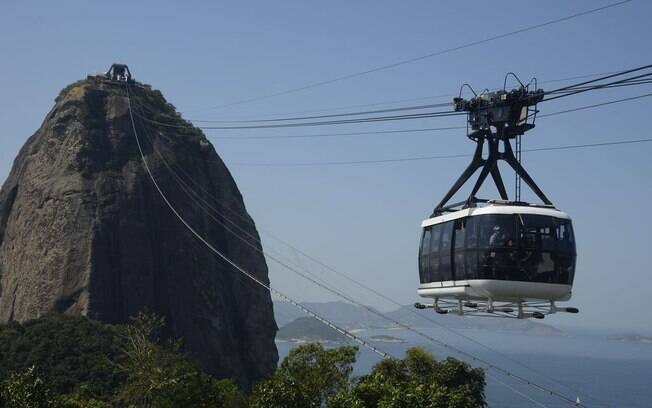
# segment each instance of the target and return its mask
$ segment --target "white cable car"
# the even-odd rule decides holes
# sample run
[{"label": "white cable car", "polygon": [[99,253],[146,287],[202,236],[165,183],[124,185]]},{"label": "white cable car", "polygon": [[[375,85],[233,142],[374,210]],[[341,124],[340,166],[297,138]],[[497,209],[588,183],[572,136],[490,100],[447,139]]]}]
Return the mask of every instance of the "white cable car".
[{"label": "white cable car", "polygon": [[[556,209],[520,164],[520,135],[533,128],[537,102],[543,98],[543,90],[530,91],[524,86],[517,90],[483,94],[468,101],[455,98],[456,111],[469,111],[469,122],[473,131],[468,136],[477,143],[476,151],[472,162],[435,209],[432,216],[422,222],[423,231],[419,253],[419,296],[434,299],[432,304],[414,304],[418,308],[432,307],[441,314],[450,313],[523,318],[542,318],[547,314],[562,312],[577,313],[578,309],[569,307],[559,308],[555,302],[570,300],[576,260],[576,250],[571,218],[566,214]],[[515,170],[517,177],[515,189],[516,200],[510,202],[497,165],[498,160],[504,160]],[[468,199],[462,202],[446,206],[448,201],[480,167],[481,173]],[[501,196],[501,200],[482,200],[474,197],[490,173]],[[520,179],[524,180],[544,203],[540,205],[520,202]],[[483,159],[484,141],[488,142],[488,156]],[[516,138],[517,154],[513,152],[510,141]],[[502,141],[503,151],[498,150]]]}]

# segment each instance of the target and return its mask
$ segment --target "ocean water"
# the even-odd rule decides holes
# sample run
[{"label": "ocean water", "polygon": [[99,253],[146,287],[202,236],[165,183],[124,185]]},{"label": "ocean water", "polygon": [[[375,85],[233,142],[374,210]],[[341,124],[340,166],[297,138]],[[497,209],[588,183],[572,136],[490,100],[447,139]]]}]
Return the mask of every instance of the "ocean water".
[{"label": "ocean water", "polygon": [[[420,330],[443,342],[561,394],[574,401],[578,395],[583,405],[589,407],[652,407],[652,344],[609,340],[607,334],[540,335],[472,329],[459,329],[458,331],[497,351],[502,355],[440,329],[426,328]],[[508,377],[492,369],[487,369],[486,395],[490,407],[567,407],[575,405]],[[418,346],[428,349],[438,357],[452,356],[468,362],[474,366],[482,367],[482,365],[409,331],[388,329],[363,331],[357,334],[364,338],[382,334],[404,339],[406,343],[374,343],[379,347],[395,356],[402,356],[407,348]],[[361,348],[353,375],[366,374],[378,360],[380,356]],[[280,357],[284,357],[295,344],[277,341]]]}]

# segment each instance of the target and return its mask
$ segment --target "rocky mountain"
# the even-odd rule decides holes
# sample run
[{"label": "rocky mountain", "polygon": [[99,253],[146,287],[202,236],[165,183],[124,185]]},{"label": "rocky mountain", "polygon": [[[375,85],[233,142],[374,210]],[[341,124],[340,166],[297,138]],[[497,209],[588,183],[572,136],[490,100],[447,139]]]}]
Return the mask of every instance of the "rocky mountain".
[{"label": "rocky mountain", "polygon": [[[53,311],[73,315],[83,315],[109,323],[122,323],[144,309],[164,316],[171,335],[183,339],[185,351],[211,374],[233,378],[246,387],[275,369],[278,357],[274,341],[276,328],[270,295],[205,248],[172,213],[154,187],[141,162],[130,119],[125,84],[112,83],[96,76],[65,87],[36,133],[29,138],[17,156],[12,169],[0,192],[0,321],[27,321]],[[268,269],[257,240],[258,234],[230,172],[200,130],[189,126],[155,89],[138,83],[129,85],[135,122],[151,172],[172,204],[194,229],[215,247],[263,282],[268,282]],[[240,240],[229,229],[246,237]]]}]

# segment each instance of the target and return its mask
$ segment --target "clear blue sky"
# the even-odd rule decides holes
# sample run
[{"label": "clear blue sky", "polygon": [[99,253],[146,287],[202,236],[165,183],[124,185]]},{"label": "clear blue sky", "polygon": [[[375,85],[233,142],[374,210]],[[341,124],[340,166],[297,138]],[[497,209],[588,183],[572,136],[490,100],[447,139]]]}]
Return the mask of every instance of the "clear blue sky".
[{"label": "clear blue sky", "polygon": [[[393,1],[257,2],[86,1],[30,2],[6,0],[0,15],[0,178],[4,179],[18,150],[39,125],[62,87],[118,61],[128,63],[137,79],[161,89],[169,101],[191,118],[244,118],[453,93],[466,81],[479,89],[499,86],[508,70],[526,78],[537,76],[540,81],[621,69],[650,63],[652,3],[642,0],[563,23],[358,78],[279,97],[222,109],[193,111],[324,80],[492,36],[602,5],[608,1],[397,2]],[[467,163],[467,158],[379,165],[295,168],[229,166],[259,227],[270,230],[338,269],[408,304],[418,300],[416,258],[421,223]],[[652,288],[650,261],[652,214],[647,208],[652,199],[652,144],[526,154],[523,162],[555,204],[573,217],[577,234],[579,258],[573,304],[581,309],[580,316],[547,318],[547,323],[649,329],[652,319],[646,309]],[[217,139],[219,135],[269,135],[382,130],[461,125],[463,121],[459,118],[307,129],[207,132],[226,162],[283,162],[369,159],[471,152],[472,146],[461,131],[307,139],[252,141]],[[641,138],[649,135],[650,98],[540,121],[524,140],[525,148]],[[330,296],[271,264],[273,285],[301,300],[335,300]],[[651,86],[598,92],[541,105],[542,113],[648,92]],[[385,304],[341,281],[334,281],[362,301],[387,309]],[[295,259],[295,255],[266,237],[265,247]],[[424,102],[441,102],[449,99],[431,99]]]}]

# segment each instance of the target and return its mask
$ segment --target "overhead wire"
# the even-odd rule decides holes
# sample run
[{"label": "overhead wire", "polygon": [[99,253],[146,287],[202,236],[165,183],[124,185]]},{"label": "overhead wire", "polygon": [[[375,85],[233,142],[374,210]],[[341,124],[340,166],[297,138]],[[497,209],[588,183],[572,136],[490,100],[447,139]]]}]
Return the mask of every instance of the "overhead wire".
[{"label": "overhead wire", "polygon": [[500,39],[535,30],[595,13],[623,5],[634,0],[623,0],[587,10],[537,24],[528,26],[501,34],[447,48],[415,57],[379,66],[369,69],[341,76],[304,85],[265,95],[250,98],[202,109],[196,109],[192,111],[202,111],[222,108],[244,104],[268,99],[302,91],[371,74],[427,59],[495,41]]},{"label": "overhead wire", "polygon": [[[227,130],[258,129],[288,128],[293,127],[302,127],[335,125],[364,123],[381,122],[402,120],[421,119],[440,117],[456,116],[467,115],[463,112],[456,112],[452,111],[439,111],[416,114],[381,116],[352,119],[347,119],[327,121],[316,121],[292,123],[280,124],[267,124],[255,125],[233,126],[195,126],[202,129]],[[167,123],[149,119],[141,115],[135,114],[142,119],[157,125],[174,128],[186,128],[190,126],[186,124],[180,125]]]},{"label": "overhead wire", "polygon": [[[409,308],[368,286],[330,267],[270,233],[267,233],[277,240],[292,249],[295,254],[299,254],[357,285],[393,304],[435,325],[499,355],[504,358],[553,382],[581,395],[589,395],[584,393],[579,393],[575,390],[549,376],[510,357],[458,331],[448,327]],[[159,157],[172,176],[179,184],[182,190],[193,200],[199,200],[203,202],[208,216],[238,238],[245,241],[242,236],[232,230],[209,212],[212,211],[223,220],[232,225],[256,243],[262,245],[260,238],[251,234],[217,209],[207,201],[190,186],[185,181],[171,166],[159,150],[150,142],[151,147]],[[263,251],[247,242],[247,244],[287,269],[298,274],[323,288],[323,285],[329,286],[328,291],[332,293],[343,293],[325,281],[315,282],[312,278],[316,278],[308,269],[299,267],[313,277],[307,277],[290,266],[284,261],[280,261],[274,256],[269,255],[268,250]],[[218,205],[222,203],[214,197],[197,183],[186,173],[188,180],[199,187],[210,198]],[[224,209],[229,210],[232,214],[252,225],[252,221],[233,211],[228,207],[220,205]],[[349,295],[344,295],[346,300],[362,307],[361,303],[352,300]],[[496,379],[500,383],[511,389],[510,386]]]},{"label": "overhead wire", "polygon": [[[538,151],[552,149],[556,150],[561,149],[583,147],[593,146],[614,144],[631,143],[638,143],[646,141],[650,141],[650,139],[646,139],[644,140],[610,142],[594,144],[590,144],[578,146],[566,146],[549,148],[535,149],[531,149],[527,151]],[[620,100],[606,102],[604,103],[591,105],[570,110],[558,112],[546,115],[542,115],[542,117],[555,115],[571,111],[586,109],[594,107],[601,106],[628,100],[636,99],[652,95],[652,94],[648,94],[642,95],[636,97],[620,99]],[[612,85],[614,84],[608,84],[606,85],[599,85],[591,89],[597,89]],[[577,88],[570,93],[572,94],[578,93]],[[401,325],[401,323],[396,320],[395,324]],[[616,81],[619,82],[624,82],[628,80],[626,80]],[[347,299],[352,302],[356,302],[352,299]],[[130,116],[132,113],[130,109]],[[407,325],[405,328],[408,329]],[[313,283],[318,283],[313,281]]]},{"label": "overhead wire", "polygon": [[[649,81],[644,79],[652,76],[652,72],[650,72],[602,84],[596,84],[592,86],[586,86],[576,85],[576,87],[568,88],[564,89],[563,92],[559,90],[548,91],[545,95],[561,93],[561,94],[546,98],[542,101],[545,102],[586,92],[606,88],[611,88],[619,86],[628,86],[649,83]],[[644,67],[638,69],[638,70],[651,68],[652,65]],[[623,74],[614,74],[618,76]],[[592,82],[598,81],[597,79]]]},{"label": "overhead wire", "polygon": [[[363,304],[335,288],[326,286],[316,280],[311,276],[300,271],[274,256],[272,256],[247,240],[224,224],[224,222],[215,217],[208,211],[205,212],[216,222],[237,238],[285,268],[337,296],[366,310],[371,313],[391,322],[396,325],[427,339],[430,341],[489,367],[500,372],[509,377],[515,378],[526,384],[555,396],[572,402],[573,401],[564,396],[537,384],[488,362],[462,350],[449,345],[419,330],[413,328],[399,321]],[[201,203],[196,202],[198,197],[204,204],[208,204],[201,196],[194,192],[195,197],[187,190],[193,191],[186,183],[180,184],[185,193],[201,207],[203,207]],[[225,220],[229,219],[226,217],[209,204],[210,205],[208,206]],[[170,172],[174,175],[174,170],[168,165],[164,163]],[[247,235],[252,236],[235,224],[231,223]],[[175,178],[179,181],[178,173]],[[164,162],[166,160],[161,156]]]},{"label": "overhead wire", "polygon": [[337,117],[359,116],[369,114],[386,113],[404,111],[429,109],[441,107],[452,106],[452,102],[447,103],[431,104],[399,107],[393,108],[352,112],[346,112],[334,114],[322,115],[288,117],[267,119],[252,119],[230,120],[189,119],[186,120],[198,123],[267,123],[291,121],[332,118]]},{"label": "overhead wire", "polygon": [[598,107],[605,106],[622,102],[630,101],[645,98],[652,96],[652,93],[645,94],[609,101],[573,108],[568,109],[541,115],[537,116],[540,118],[550,117],[564,114],[574,112],[590,109]]},{"label": "overhead wire", "polygon": [[249,140],[274,139],[295,139],[318,138],[325,138],[347,136],[375,135],[382,134],[396,134],[411,133],[428,132],[448,130],[455,130],[466,129],[466,126],[451,126],[447,127],[421,128],[408,129],[367,131],[363,132],[324,133],[320,134],[308,134],[286,135],[258,135],[236,136],[219,136],[211,135],[210,139],[226,139]]},{"label": "overhead wire", "polygon": [[[424,119],[465,115],[468,113],[453,110],[380,116],[367,116],[350,119],[341,119],[345,117],[394,112],[419,110],[448,105],[449,104],[431,104],[427,105],[410,106],[387,109],[353,112],[349,112],[327,115],[305,116],[261,120],[241,121],[248,124],[209,126],[197,126],[198,128],[206,130],[270,129],[313,126],[342,125],[413,119]],[[645,73],[604,83],[599,82],[651,68],[652,64],[624,71],[556,89],[545,93],[544,102],[599,89],[609,89],[617,87],[640,85],[652,83],[652,72]],[[171,123],[150,119],[143,115],[136,114],[142,119],[161,126],[180,128],[192,126],[185,122],[179,124],[180,116],[173,116],[177,123]],[[329,118],[339,118],[334,120],[313,121],[313,119],[327,119]],[[152,109],[143,104],[141,108],[153,112]],[[203,122],[226,122],[231,123],[231,121],[215,121],[207,120]],[[541,117],[552,116],[553,114],[539,116]],[[290,123],[276,123],[278,122],[292,122]]]},{"label": "overhead wire", "polygon": [[[472,154],[450,154],[446,155],[419,156],[385,159],[358,160],[344,161],[303,162],[254,163],[250,162],[228,162],[229,165],[260,167],[301,167],[324,166],[355,165],[408,162],[417,161],[423,161],[472,157]],[[544,147],[539,148],[523,149],[522,153],[561,150],[581,149],[584,148],[643,143],[652,142],[652,138],[641,139],[614,141],[582,144]]]},{"label": "overhead wire", "polygon": [[[607,84],[603,86],[598,87],[594,86],[585,86],[574,88],[574,89],[583,91],[588,90],[610,89],[624,87],[640,85],[648,84],[652,83],[652,79],[640,79],[638,80],[629,80],[626,82],[618,84]],[[555,93],[550,92],[546,92],[547,95],[555,95]],[[575,94],[571,93],[567,95],[569,96]]]},{"label": "overhead wire", "polygon": [[127,93],[128,109],[133,132],[136,140],[141,159],[148,175],[159,194],[167,206],[180,222],[200,241],[210,250],[229,265],[255,283],[272,293],[288,302],[305,313],[338,332],[384,358],[390,357],[390,354],[375,346],[345,329],[340,327],[332,322],[297,302],[288,296],[267,284],[243,268],[216,248],[205,238],[193,228],[171,203],[155,179],[146,159],[138,135],[131,106],[131,99],[128,84],[125,88]]},{"label": "overhead wire", "polygon": [[628,69],[610,73],[604,76],[590,80],[581,82],[576,84],[573,84],[555,89],[548,92],[549,93],[557,93],[563,91],[571,90],[576,87],[598,82],[601,81],[624,75],[646,69],[652,68],[652,64],[648,64],[646,65],[640,66],[632,69]]},{"label": "overhead wire", "polygon": [[[335,166],[344,165],[357,165],[406,162],[430,160],[450,159],[473,156],[469,154],[447,154],[445,155],[439,155],[417,156],[397,158],[361,160],[308,162],[280,162],[276,163],[272,162],[263,163],[241,162],[229,162],[230,165],[246,166],[275,167]],[[539,148],[523,149],[522,152],[535,152],[557,150],[564,150],[615,145],[623,144],[644,143],[652,141],[652,139],[642,138],[643,139],[624,140],[571,145],[543,147]],[[624,102],[650,97],[652,93],[649,93],[641,95],[572,108],[537,116],[543,118],[555,116],[594,108]]]},{"label": "overhead wire", "polygon": [[[383,131],[349,132],[337,133],[315,134],[279,135],[258,135],[236,136],[211,136],[211,138],[218,139],[247,140],[276,139],[294,139],[317,138],[347,136],[367,135],[384,134],[391,134],[412,133],[433,131],[466,129],[466,126],[451,126],[447,127],[421,128]],[[572,112],[579,111],[612,104],[649,97],[651,94],[643,94],[637,96],[619,99],[596,104],[588,105],[556,112],[545,114],[539,114],[538,117],[543,118]],[[652,84],[652,80],[644,80],[620,84],[603,86],[599,88],[591,87],[590,90],[648,84]]]},{"label": "overhead wire", "polygon": [[[188,121],[195,123],[265,123],[284,122],[317,119],[357,116],[372,114],[429,109],[433,108],[451,106],[452,102],[445,103],[405,106],[383,109],[348,112],[342,112],[324,115],[302,116],[290,116],[265,119],[232,119],[228,120],[222,119],[185,119]],[[632,77],[606,84],[589,86],[582,88],[574,84],[562,89],[550,91],[545,93],[546,95],[551,94],[560,93],[563,89],[570,88],[567,92],[571,94],[578,93],[603,88],[611,88],[619,85],[626,86],[637,85],[649,82],[647,81],[633,81],[638,77]],[[182,117],[178,114],[171,115],[163,114],[144,104],[134,103],[139,107],[157,115],[179,120]],[[585,84],[628,73],[641,70],[650,67],[646,66],[632,70],[617,72],[610,72],[607,74],[615,74],[582,83],[580,84]],[[652,74],[642,74],[640,78],[646,77]],[[554,98],[545,99],[549,100],[564,96],[563,94]],[[573,77],[576,78],[582,78],[587,76]]]},{"label": "overhead wire", "polygon": [[[350,296],[345,294],[340,290],[334,288],[317,281],[314,277],[302,272],[276,257],[271,255],[266,251],[259,249],[254,245],[249,242],[236,232],[229,228],[221,221],[207,212],[210,218],[236,237],[243,241],[255,250],[258,250],[268,258],[279,264],[286,269],[291,271],[321,288],[359,307],[363,308],[369,312],[387,320],[404,329],[414,332],[423,337],[446,349],[452,349],[452,351],[459,353],[472,360],[488,366],[489,368],[496,369],[499,368],[468,353],[452,347],[426,334],[400,322],[357,301]],[[517,378],[524,383],[530,385],[534,383],[523,378],[514,375],[505,370],[500,369],[504,375]],[[511,389],[514,389],[503,382],[500,382]],[[542,389],[549,393],[554,394],[548,390]],[[185,192],[190,195],[187,189]],[[517,394],[523,395],[521,392]],[[225,218],[223,214],[220,215]],[[542,388],[538,386],[535,388]],[[529,400],[533,400],[528,397]]]},{"label": "overhead wire", "polygon": [[[275,119],[280,116],[284,118],[291,115],[298,115],[311,113],[335,111],[339,110],[355,108],[360,108],[385,105],[390,105],[407,102],[412,102],[422,100],[448,98],[452,98],[459,95],[456,93],[443,94],[418,97],[395,100],[370,103],[327,108],[304,110],[291,112],[270,114],[262,115],[261,117],[269,116]],[[620,71],[610,71],[606,72],[578,75],[541,81],[538,83],[550,83],[565,82],[571,80],[590,78],[612,74]],[[251,119],[209,120],[188,118],[184,119],[188,121],[201,123],[204,122],[236,122],[251,121]],[[173,115],[156,112],[160,116],[178,119],[181,117],[179,113]],[[140,106],[151,112],[155,112],[145,104]],[[442,104],[442,106],[450,105],[449,103]],[[265,121],[265,119],[256,119],[259,121]],[[495,90],[502,89],[496,86]]]},{"label": "overhead wire", "polygon": [[[227,217],[208,202],[189,185],[172,167],[166,158],[154,144],[153,140],[145,126],[143,128],[144,138],[148,140],[152,150],[158,157],[180,187],[182,191],[194,201],[199,200],[204,204],[199,206],[205,210],[204,206],[213,211],[220,219],[216,218],[210,211],[205,211],[209,218],[217,223],[221,226],[228,232],[232,234],[257,251],[285,267],[287,267],[278,255],[274,255],[267,251],[261,251],[262,243],[260,238],[245,229]],[[326,282],[320,280],[319,282],[312,282],[330,291],[337,290]],[[243,234],[247,236],[248,240],[243,239],[243,237],[225,225],[223,221],[225,221],[237,229]],[[250,220],[240,216],[238,218],[242,219],[247,223],[253,225]],[[195,184],[193,179],[186,174],[189,180]],[[238,214],[236,213],[232,211],[233,214]]]}]

